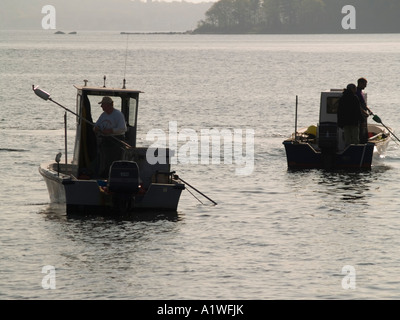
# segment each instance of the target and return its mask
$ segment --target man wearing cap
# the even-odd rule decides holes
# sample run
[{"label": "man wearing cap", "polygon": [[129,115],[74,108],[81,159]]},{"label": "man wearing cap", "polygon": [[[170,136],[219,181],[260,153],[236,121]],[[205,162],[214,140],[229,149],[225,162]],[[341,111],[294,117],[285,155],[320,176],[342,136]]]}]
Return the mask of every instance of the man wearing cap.
[{"label": "man wearing cap", "polygon": [[123,135],[127,130],[124,115],[119,110],[115,109],[114,110],[113,101],[110,97],[107,96],[102,98],[102,101],[98,103],[100,104],[104,112],[100,116],[95,125],[94,130],[96,133],[100,133],[103,135]]},{"label": "man wearing cap", "polygon": [[109,168],[114,160],[121,160],[121,145],[116,138],[115,140],[112,136],[121,140],[124,140],[124,134],[127,130],[125,119],[121,111],[115,109],[111,97],[105,96],[99,103],[103,110],[103,112],[98,119],[93,129],[98,136],[99,140],[99,164],[98,173],[100,177],[108,177]]}]

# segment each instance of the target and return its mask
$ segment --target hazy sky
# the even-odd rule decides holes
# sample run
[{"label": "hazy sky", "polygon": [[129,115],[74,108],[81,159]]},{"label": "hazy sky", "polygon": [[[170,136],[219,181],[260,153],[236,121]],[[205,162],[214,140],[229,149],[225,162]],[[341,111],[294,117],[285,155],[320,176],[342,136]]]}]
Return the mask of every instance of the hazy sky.
[{"label": "hazy sky", "polygon": [[[185,0],[185,2],[199,3],[204,2],[216,2],[219,0]],[[164,0],[161,2],[174,2],[172,1],[183,2],[180,0]]]},{"label": "hazy sky", "polygon": [[[152,2],[182,2],[182,1],[191,3],[195,3],[210,2],[216,2],[220,0],[155,0]],[[139,0],[143,2],[149,2],[146,0]]]},{"label": "hazy sky", "polygon": [[[183,2],[181,1],[188,2],[196,3],[205,2],[215,2],[219,0],[153,0],[153,2]],[[148,0],[139,0],[142,2],[148,2]],[[131,0],[134,1],[136,0]]]},{"label": "hazy sky", "polygon": [[0,29],[9,30],[18,29],[27,30],[45,28],[67,30],[71,31],[90,30],[149,31],[184,31],[193,30],[199,21],[204,18],[206,12],[215,1],[188,0],[182,1],[175,0],[155,1],[151,4],[144,3],[148,1],[110,0],[72,0],[68,1],[58,0],[2,0],[0,11]]}]

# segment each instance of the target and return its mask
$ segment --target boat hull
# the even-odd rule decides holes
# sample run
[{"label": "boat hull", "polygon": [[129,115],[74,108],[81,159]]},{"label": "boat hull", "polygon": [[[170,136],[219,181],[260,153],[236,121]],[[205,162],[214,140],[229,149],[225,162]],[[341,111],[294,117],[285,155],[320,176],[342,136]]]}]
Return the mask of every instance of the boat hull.
[{"label": "boat hull", "polygon": [[323,151],[314,149],[311,144],[302,142],[297,142],[293,140],[287,140],[282,143],[284,144],[287,158],[288,167],[292,169],[317,168],[318,169],[369,169],[371,168],[375,144],[373,143],[369,143],[357,145],[351,145],[349,146],[341,152],[327,150]]},{"label": "boat hull", "polygon": [[48,190],[51,202],[58,203],[65,203],[67,214],[112,214],[155,211],[163,211],[176,212],[177,210],[181,192],[185,189],[185,185],[177,182],[169,183],[151,183],[146,191],[143,190],[135,195],[126,195],[108,192],[104,181],[94,180],[83,180],[75,179],[73,175],[60,174],[54,170],[54,165],[44,164],[39,167],[39,171],[46,183]]}]

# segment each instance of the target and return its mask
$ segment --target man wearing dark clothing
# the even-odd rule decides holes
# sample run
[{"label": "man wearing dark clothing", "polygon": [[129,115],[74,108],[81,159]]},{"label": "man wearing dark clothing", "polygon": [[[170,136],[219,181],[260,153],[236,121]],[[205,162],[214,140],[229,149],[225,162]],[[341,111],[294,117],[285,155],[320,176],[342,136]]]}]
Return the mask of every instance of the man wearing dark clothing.
[{"label": "man wearing dark clothing", "polygon": [[369,115],[369,110],[366,103],[363,92],[362,91],[366,88],[367,84],[367,80],[364,78],[359,78],[357,84],[357,96],[360,102],[361,111],[362,117],[360,123],[360,131],[359,135],[360,143],[364,143],[368,142],[368,130],[367,119]]},{"label": "man wearing dark clothing", "polygon": [[338,126],[344,130],[344,136],[346,145],[353,144],[360,144],[359,135],[359,126],[362,117],[360,105],[360,101],[356,95],[356,88],[355,84],[349,84],[345,90],[344,89],[343,95],[340,99],[339,102],[337,114],[338,120]]}]

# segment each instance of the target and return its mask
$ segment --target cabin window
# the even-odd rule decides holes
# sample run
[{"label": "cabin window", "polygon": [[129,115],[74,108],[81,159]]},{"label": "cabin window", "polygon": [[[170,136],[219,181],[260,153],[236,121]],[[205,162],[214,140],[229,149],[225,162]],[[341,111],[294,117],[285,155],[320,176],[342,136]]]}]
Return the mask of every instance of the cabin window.
[{"label": "cabin window", "polygon": [[327,113],[330,114],[337,114],[338,106],[340,97],[328,97],[327,100]]},{"label": "cabin window", "polygon": [[128,124],[131,126],[135,126],[136,122],[137,112],[137,100],[133,98],[131,98],[130,101],[129,106],[130,104],[129,111],[128,120]]},{"label": "cabin window", "polygon": [[[87,98],[86,103],[89,102],[90,111],[92,120],[88,119],[88,120],[93,122],[95,123],[103,112],[103,110],[100,104],[98,103],[102,100],[103,96],[93,95],[88,95]],[[114,102],[114,108],[117,109],[121,111],[121,109],[122,101],[120,97],[112,96],[111,97]],[[85,103],[85,99],[83,102]]]},{"label": "cabin window", "polygon": [[[79,94],[77,96],[76,108],[75,113],[78,114],[79,114],[79,110],[81,103],[82,96],[83,95]],[[79,123],[79,119],[80,118],[76,117],[76,122]]]}]

